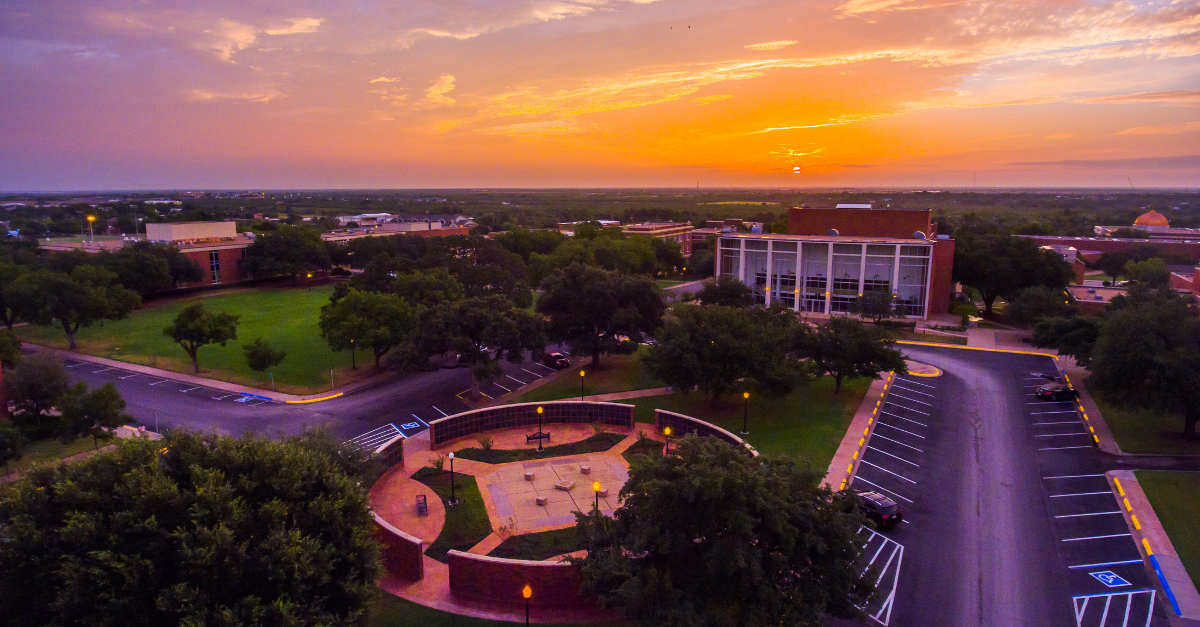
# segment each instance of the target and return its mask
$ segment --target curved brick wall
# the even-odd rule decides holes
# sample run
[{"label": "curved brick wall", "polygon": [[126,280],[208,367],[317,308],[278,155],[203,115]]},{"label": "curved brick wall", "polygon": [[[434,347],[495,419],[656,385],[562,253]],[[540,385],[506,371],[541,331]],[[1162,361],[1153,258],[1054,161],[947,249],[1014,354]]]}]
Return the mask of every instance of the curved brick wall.
[{"label": "curved brick wall", "polygon": [[386,571],[406,581],[416,581],[423,578],[423,546],[422,541],[396,528],[381,518],[377,514],[373,514],[376,525],[374,537],[380,546],[382,561]]},{"label": "curved brick wall", "polygon": [[373,455],[380,458],[385,467],[390,467],[403,464],[403,444],[404,436],[398,434],[396,437],[381,445],[375,449]]},{"label": "curved brick wall", "polygon": [[664,427],[670,426],[672,430],[672,437],[681,437],[688,434],[694,433],[702,437],[715,437],[735,446],[743,447],[754,456],[759,456],[758,452],[741,438],[713,424],[684,415],[663,410],[655,410],[655,422],[657,432],[662,434]]},{"label": "curved brick wall", "polygon": [[540,607],[565,605],[576,606],[593,604],[580,595],[581,575],[577,566],[558,562],[518,560],[476,555],[452,550],[447,555],[450,589],[453,594],[472,598],[505,603],[518,604],[523,602],[522,590],[526,584],[532,588],[531,606]]},{"label": "curved brick wall", "polygon": [[448,442],[483,432],[538,424],[537,406],[543,407],[542,424],[547,425],[567,423],[600,423],[632,429],[634,418],[634,406],[614,403],[575,401],[551,401],[539,403],[522,403],[475,410],[445,417],[429,423],[431,447],[436,448]]}]

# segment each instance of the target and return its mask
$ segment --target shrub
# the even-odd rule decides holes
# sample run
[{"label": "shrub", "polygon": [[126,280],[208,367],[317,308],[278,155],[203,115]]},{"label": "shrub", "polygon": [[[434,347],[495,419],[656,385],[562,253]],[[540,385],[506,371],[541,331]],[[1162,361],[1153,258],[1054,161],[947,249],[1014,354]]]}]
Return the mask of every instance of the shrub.
[{"label": "shrub", "polygon": [[492,450],[494,444],[494,440],[492,436],[488,435],[483,435],[476,438],[476,440],[484,451],[488,451]]}]

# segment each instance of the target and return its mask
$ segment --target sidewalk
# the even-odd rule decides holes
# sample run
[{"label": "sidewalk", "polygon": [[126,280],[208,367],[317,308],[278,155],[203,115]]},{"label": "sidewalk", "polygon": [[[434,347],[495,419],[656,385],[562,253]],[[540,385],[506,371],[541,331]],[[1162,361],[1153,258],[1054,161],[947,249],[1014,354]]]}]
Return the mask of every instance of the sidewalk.
[{"label": "sidewalk", "polygon": [[895,375],[890,373],[880,379],[872,382],[829,466],[823,484],[837,491],[845,488],[853,478],[857,471],[863,450],[869,440],[874,428],[874,419]]},{"label": "sidewalk", "polygon": [[105,366],[179,382],[208,387],[213,389],[289,403],[309,402],[328,399],[379,383],[397,374],[393,372],[384,372],[331,391],[308,395],[300,395],[272,392],[258,388],[161,369],[34,344],[23,343],[21,348],[55,355],[62,359],[70,359]]}]

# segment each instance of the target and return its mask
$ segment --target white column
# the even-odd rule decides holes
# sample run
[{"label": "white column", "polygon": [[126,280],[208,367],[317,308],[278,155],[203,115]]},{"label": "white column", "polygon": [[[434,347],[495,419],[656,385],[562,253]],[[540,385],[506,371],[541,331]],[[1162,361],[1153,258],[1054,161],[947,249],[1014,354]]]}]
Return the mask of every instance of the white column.
[{"label": "white column", "polygon": [[769,306],[772,290],[774,286],[772,278],[773,274],[773,243],[769,239],[766,254],[766,267],[765,300],[764,305]]},{"label": "white column", "polygon": [[827,286],[825,292],[825,315],[832,315],[831,306],[832,278],[833,270],[834,242],[830,241],[826,243],[827,262],[826,281]]},{"label": "white column", "polygon": [[860,247],[860,267],[857,292],[860,298],[864,293],[864,286],[866,267],[866,244],[862,244]]},{"label": "white column", "polygon": [[[900,245],[894,245],[893,266],[893,273],[889,288],[892,294],[898,294],[899,269],[900,257]],[[904,317],[908,317],[907,312]]]},{"label": "white column", "polygon": [[738,279],[744,284],[746,283],[745,278],[746,269],[745,240],[741,238],[738,238],[740,259],[739,264],[739,274]]}]

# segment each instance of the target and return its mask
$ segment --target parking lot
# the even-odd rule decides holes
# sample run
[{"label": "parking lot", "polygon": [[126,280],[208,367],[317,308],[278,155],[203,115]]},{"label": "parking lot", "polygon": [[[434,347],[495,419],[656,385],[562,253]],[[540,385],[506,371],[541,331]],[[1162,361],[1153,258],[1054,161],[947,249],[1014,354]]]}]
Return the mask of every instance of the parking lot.
[{"label": "parking lot", "polygon": [[218,402],[235,403],[244,407],[251,407],[276,402],[265,395],[235,393],[199,385],[185,383],[130,371],[120,368],[67,359],[64,364],[68,371],[79,370],[76,374],[94,380],[110,379],[114,382],[119,381],[126,387],[133,385],[143,385],[157,392],[169,391]]}]

